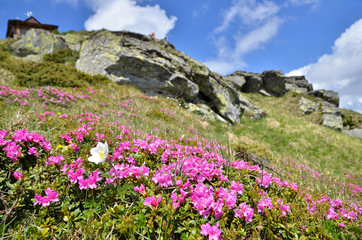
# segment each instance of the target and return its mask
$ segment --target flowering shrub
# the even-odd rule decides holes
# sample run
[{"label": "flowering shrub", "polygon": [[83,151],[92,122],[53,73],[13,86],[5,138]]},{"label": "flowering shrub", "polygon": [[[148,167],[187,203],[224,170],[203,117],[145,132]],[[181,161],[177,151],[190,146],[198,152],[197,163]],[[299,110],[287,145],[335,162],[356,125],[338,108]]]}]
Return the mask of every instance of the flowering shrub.
[{"label": "flowering shrub", "polygon": [[[346,185],[345,192],[352,193],[349,201],[316,192],[310,192],[298,184],[239,157],[235,154],[225,155],[226,147],[212,139],[204,139],[197,130],[181,125],[183,136],[171,135],[170,130],[161,131],[164,121],[151,125],[138,111],[144,106],[124,97],[103,104],[99,99],[110,96],[91,89],[75,89],[68,91],[47,87],[17,90],[2,85],[0,95],[0,100],[18,108],[24,116],[34,111],[33,115],[27,117],[39,122],[39,127],[26,123],[28,128],[0,129],[0,165],[2,233],[4,237],[24,238],[76,238],[163,239],[248,239],[252,238],[279,239],[347,238],[356,239],[361,236],[362,210],[360,197],[362,190],[358,185]],[[153,111],[160,111],[161,115],[167,115],[167,121],[177,117],[176,112],[158,106],[159,100],[142,96],[135,96],[139,101],[155,103]],[[309,168],[303,171],[318,175]],[[291,164],[299,164],[289,159]]]}]

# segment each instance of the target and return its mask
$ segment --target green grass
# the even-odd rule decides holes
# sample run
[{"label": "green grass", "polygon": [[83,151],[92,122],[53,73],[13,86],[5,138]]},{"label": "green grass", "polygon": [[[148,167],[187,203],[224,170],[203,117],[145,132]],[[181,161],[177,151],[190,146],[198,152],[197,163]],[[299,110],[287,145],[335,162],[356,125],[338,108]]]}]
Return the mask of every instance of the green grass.
[{"label": "green grass", "polygon": [[268,147],[277,157],[277,159],[290,157],[315,169],[322,173],[331,172],[337,178],[344,175],[344,171],[352,172],[355,176],[362,176],[361,164],[362,148],[362,140],[354,138],[340,132],[322,126],[318,123],[318,116],[303,116],[297,105],[301,95],[289,92],[283,97],[279,98],[271,97],[265,97],[258,94],[245,94],[250,100],[262,108],[266,113],[266,117],[258,121],[244,121],[241,126],[236,125],[231,127],[230,130],[234,135],[246,137],[252,139],[260,144]]}]

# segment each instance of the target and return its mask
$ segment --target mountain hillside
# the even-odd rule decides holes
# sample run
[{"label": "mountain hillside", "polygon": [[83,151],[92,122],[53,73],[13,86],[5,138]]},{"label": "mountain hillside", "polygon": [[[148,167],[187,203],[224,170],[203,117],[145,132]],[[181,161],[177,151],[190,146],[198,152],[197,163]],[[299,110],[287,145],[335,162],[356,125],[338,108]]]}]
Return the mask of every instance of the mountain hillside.
[{"label": "mountain hillside", "polygon": [[[303,78],[287,78],[279,71],[266,71],[260,74],[239,71],[227,76],[212,73],[206,66],[178,51],[169,42],[131,33],[113,33],[103,30],[98,32],[75,32],[51,36],[55,43],[22,45],[9,39],[0,42],[0,181],[1,195],[0,207],[2,238],[111,239],[358,239],[362,238],[361,167],[362,139],[348,135],[341,131],[361,129],[361,114],[338,108],[338,93],[316,90]],[[30,40],[35,42],[44,33],[39,33]],[[338,121],[337,125],[329,124]]]}]

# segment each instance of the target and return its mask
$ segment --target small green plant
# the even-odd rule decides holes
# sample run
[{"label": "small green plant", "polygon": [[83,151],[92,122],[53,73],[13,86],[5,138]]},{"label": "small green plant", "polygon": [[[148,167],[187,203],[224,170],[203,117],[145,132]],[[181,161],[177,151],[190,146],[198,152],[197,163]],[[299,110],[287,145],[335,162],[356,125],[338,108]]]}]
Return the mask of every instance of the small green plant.
[{"label": "small green plant", "polygon": [[12,43],[13,43],[17,40],[10,38],[8,38],[4,40],[0,40],[0,51],[11,52],[11,47],[10,47]]},{"label": "small green plant", "polygon": [[350,110],[344,109],[342,109],[343,126],[347,127],[348,125],[351,129],[356,128],[362,128],[362,118],[361,114],[358,113]]},{"label": "small green plant", "polygon": [[60,49],[53,53],[49,54],[45,54],[43,58],[44,61],[47,62],[61,63],[68,64],[74,66],[76,62],[79,57],[79,52],[74,50],[68,49]]},{"label": "small green plant", "polygon": [[40,86],[76,87],[86,87],[102,85],[106,84],[110,82],[106,76],[100,75],[95,75],[93,76],[79,71],[73,66],[68,65],[51,61],[38,63],[34,62],[27,62],[11,58],[9,54],[0,51],[0,66],[15,74],[15,81],[16,85],[33,87]]}]

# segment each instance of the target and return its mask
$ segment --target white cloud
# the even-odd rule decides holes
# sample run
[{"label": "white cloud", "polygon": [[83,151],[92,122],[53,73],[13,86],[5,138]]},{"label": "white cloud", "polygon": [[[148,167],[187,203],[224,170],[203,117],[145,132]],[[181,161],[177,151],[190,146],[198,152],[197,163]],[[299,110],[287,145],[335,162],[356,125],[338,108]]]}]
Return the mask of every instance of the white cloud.
[{"label": "white cloud", "polygon": [[[244,55],[252,51],[262,48],[264,44],[274,37],[277,33],[283,21],[277,14],[280,9],[278,5],[271,1],[241,0],[236,1],[233,1],[233,5],[223,14],[223,21],[221,25],[214,29],[214,41],[218,51],[218,57],[215,59],[211,59],[205,63],[214,71],[224,74],[236,69],[247,66],[243,59]],[[238,26],[238,29],[233,30],[236,34],[232,40],[226,38],[223,34],[235,21],[236,22],[233,26]],[[233,44],[228,43],[233,40]],[[222,35],[218,37],[217,35]]]},{"label": "white cloud", "polygon": [[136,1],[132,0],[87,0],[86,3],[94,11],[94,15],[88,18],[85,24],[86,30],[96,30],[104,28],[114,31],[127,30],[144,34],[148,34],[154,32],[157,38],[164,38],[174,27],[177,19],[175,16],[167,17],[165,10],[161,9],[159,5],[149,6],[151,5],[143,6],[138,5]]},{"label": "white cloud", "polygon": [[269,1],[265,1],[262,3],[260,3],[255,0],[237,0],[239,1],[234,1],[234,5],[229,8],[224,14],[224,19],[222,24],[214,30],[217,34],[227,29],[233,20],[234,22],[236,17],[241,20],[243,24],[248,25],[254,25],[254,26],[258,25],[268,18],[273,16],[279,11],[279,7],[273,2]]},{"label": "white cloud", "polygon": [[261,48],[262,44],[268,41],[277,34],[279,28],[282,22],[281,18],[274,16],[276,17],[269,18],[268,21],[263,24],[263,25],[256,28],[249,32],[245,35],[235,38],[236,43],[236,47],[235,51],[237,55],[243,55],[250,52],[255,50]]},{"label": "white cloud", "polygon": [[362,40],[362,19],[360,19],[352,24],[335,42],[331,54],[326,54],[320,57],[317,62],[292,71],[287,74],[288,76],[295,75],[305,75],[308,80],[317,88],[330,89],[339,92],[340,98],[340,106],[346,108],[351,108],[362,113],[362,104],[360,100],[362,97]]}]

